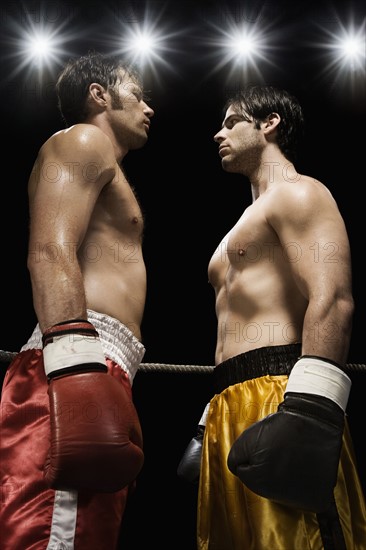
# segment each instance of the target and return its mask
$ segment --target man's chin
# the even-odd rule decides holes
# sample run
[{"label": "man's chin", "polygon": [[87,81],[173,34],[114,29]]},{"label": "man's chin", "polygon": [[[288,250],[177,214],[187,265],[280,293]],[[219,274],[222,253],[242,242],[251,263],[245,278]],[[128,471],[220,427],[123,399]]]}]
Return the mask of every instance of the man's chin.
[{"label": "man's chin", "polygon": [[223,169],[228,172],[232,172],[233,171],[232,166],[232,162],[231,164],[227,156],[222,158],[221,163]]},{"label": "man's chin", "polygon": [[148,137],[146,136],[142,137],[140,137],[140,139],[135,141],[135,143],[131,146],[130,150],[136,150],[140,149],[145,145],[148,140]]}]

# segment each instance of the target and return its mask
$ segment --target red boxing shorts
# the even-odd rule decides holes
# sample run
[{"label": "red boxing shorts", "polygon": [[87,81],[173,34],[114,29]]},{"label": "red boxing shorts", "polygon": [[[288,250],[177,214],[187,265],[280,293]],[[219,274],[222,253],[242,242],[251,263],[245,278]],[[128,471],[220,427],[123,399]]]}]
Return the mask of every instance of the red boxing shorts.
[{"label": "red boxing shorts", "polygon": [[[43,477],[43,469],[50,442],[50,434],[48,384],[44,373],[41,334],[38,324],[30,339],[12,361],[5,376],[0,407],[1,434],[0,451],[1,510],[0,515],[1,550],[52,550],[56,549],[79,550],[112,550],[116,548],[122,519],[130,486],[115,493],[93,493],[70,491],[55,491],[47,486]],[[98,331],[104,352],[109,373],[118,379],[132,399],[132,382],[145,351],[144,347],[125,326],[115,319],[89,310],[88,317]],[[93,411],[85,411],[86,416]]]}]

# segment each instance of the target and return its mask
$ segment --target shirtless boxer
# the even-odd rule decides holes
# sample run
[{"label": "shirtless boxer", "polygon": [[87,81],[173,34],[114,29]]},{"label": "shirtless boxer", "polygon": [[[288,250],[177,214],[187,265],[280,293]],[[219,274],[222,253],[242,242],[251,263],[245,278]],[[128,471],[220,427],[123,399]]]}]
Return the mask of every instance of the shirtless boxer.
[{"label": "shirtless boxer", "polygon": [[351,382],[344,370],[349,349],[354,305],[351,287],[351,263],[349,242],[344,222],[334,199],[324,184],[314,178],[298,173],[294,165],[296,148],[303,121],[303,113],[297,99],[287,92],[270,86],[253,86],[227,101],[222,127],[215,137],[224,171],[245,175],[251,184],[252,202],[219,245],[209,262],[209,278],[216,295],[217,339],[214,376],[216,391],[199,423],[199,431],[188,446],[178,467],[179,476],[199,481],[197,543],[198,550],[365,550],[366,532],[366,510],[345,414]]},{"label": "shirtless boxer", "polygon": [[60,111],[67,128],[52,135],[41,147],[29,180],[30,229],[28,263],[32,286],[34,307],[38,322],[33,333],[9,367],[3,386],[1,405],[1,473],[2,505],[0,526],[2,550],[48,550],[66,548],[70,550],[113,550],[116,546],[129,488],[133,487],[144,461],[141,427],[133,402],[131,389],[134,377],[145,351],[141,339],[140,326],[145,306],[146,274],[142,250],[143,218],[136,196],[124,173],[122,162],[128,152],[143,147],[147,140],[153,111],[144,100],[141,80],[133,68],[114,58],[91,52],[66,64],[56,84]]}]

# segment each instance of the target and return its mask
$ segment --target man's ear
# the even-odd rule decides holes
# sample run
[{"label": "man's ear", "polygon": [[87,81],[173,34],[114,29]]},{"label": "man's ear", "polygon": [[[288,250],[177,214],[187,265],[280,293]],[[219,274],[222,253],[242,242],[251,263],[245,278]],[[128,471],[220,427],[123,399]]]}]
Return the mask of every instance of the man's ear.
[{"label": "man's ear", "polygon": [[101,85],[97,83],[91,83],[89,87],[89,92],[91,100],[92,100],[97,103],[100,107],[104,107],[107,105],[107,101],[106,97],[107,93],[104,87]]},{"label": "man's ear", "polygon": [[264,121],[263,126],[263,131],[268,134],[274,131],[278,125],[280,123],[281,119],[280,115],[277,113],[270,113],[272,114],[268,115]]}]

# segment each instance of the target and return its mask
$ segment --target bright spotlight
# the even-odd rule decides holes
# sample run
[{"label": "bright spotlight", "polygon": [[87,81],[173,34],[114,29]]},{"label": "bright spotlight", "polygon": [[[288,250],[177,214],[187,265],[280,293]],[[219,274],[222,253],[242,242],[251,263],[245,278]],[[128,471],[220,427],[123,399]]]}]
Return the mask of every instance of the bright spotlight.
[{"label": "bright spotlight", "polygon": [[123,45],[123,51],[130,53],[135,61],[145,62],[147,60],[158,56],[158,52],[162,45],[162,40],[157,35],[145,30],[131,31],[130,37],[126,39]]},{"label": "bright spotlight", "polygon": [[230,40],[225,44],[227,50],[232,52],[232,58],[236,57],[242,60],[247,58],[252,60],[256,55],[259,55],[260,48],[260,44],[259,40],[255,35],[251,35],[245,32],[239,33]]},{"label": "bright spotlight", "polygon": [[165,58],[165,53],[173,51],[168,43],[178,33],[169,33],[163,32],[161,21],[162,13],[153,15],[147,9],[142,16],[142,20],[138,23],[126,25],[125,22],[121,21],[121,27],[118,32],[118,34],[114,34],[109,37],[109,42],[116,53],[121,53],[128,57],[132,63],[138,65],[142,68],[148,66],[155,74],[157,65],[162,64],[171,69],[172,68]]},{"label": "bright spotlight", "polygon": [[46,16],[41,10],[38,17],[40,18],[35,21],[31,13],[26,12],[26,22],[22,21],[21,23],[15,19],[10,19],[6,39],[7,43],[12,46],[12,51],[8,56],[10,61],[12,58],[14,62],[14,69],[8,76],[10,80],[17,74],[23,71],[27,71],[27,79],[33,72],[40,78],[48,71],[54,72],[61,64],[62,56],[66,54],[65,44],[76,36],[70,34],[70,31],[64,32],[70,21],[70,17],[66,13],[60,22],[56,20],[51,24],[44,20]]},{"label": "bright spotlight", "polygon": [[211,47],[208,57],[212,58],[211,62],[212,70],[205,72],[205,79],[214,73],[220,71],[225,67],[229,68],[226,78],[229,80],[232,75],[242,76],[248,78],[248,75],[262,79],[262,69],[266,64],[274,65],[272,56],[277,47],[274,42],[275,32],[272,22],[267,25],[263,25],[259,23],[254,23],[250,25],[246,22],[239,24],[233,17],[228,16],[226,25],[211,24],[212,30],[211,37],[205,39],[206,44]]},{"label": "bright spotlight", "polygon": [[142,55],[147,54],[153,50],[154,46],[154,39],[152,36],[144,35],[140,35],[142,36],[137,36],[133,39],[132,40],[131,44],[131,48]]},{"label": "bright spotlight", "polygon": [[356,65],[363,66],[365,61],[365,37],[359,33],[355,35],[349,35],[342,38],[337,43],[334,47],[338,58]]},{"label": "bright spotlight", "polygon": [[328,33],[329,37],[327,42],[315,44],[319,49],[324,51],[324,57],[327,56],[327,61],[324,66],[324,73],[328,75],[334,73],[339,77],[344,76],[348,73],[360,74],[365,73],[365,20],[357,29],[354,23],[350,24],[347,29],[341,22],[336,32],[331,32],[326,29],[321,29],[325,32]]},{"label": "bright spotlight", "polygon": [[57,41],[55,41],[51,35],[37,35],[31,36],[27,35],[29,36],[23,40],[23,46],[22,50],[24,55],[30,60],[41,62],[45,61],[46,62],[53,58],[57,51]]}]

